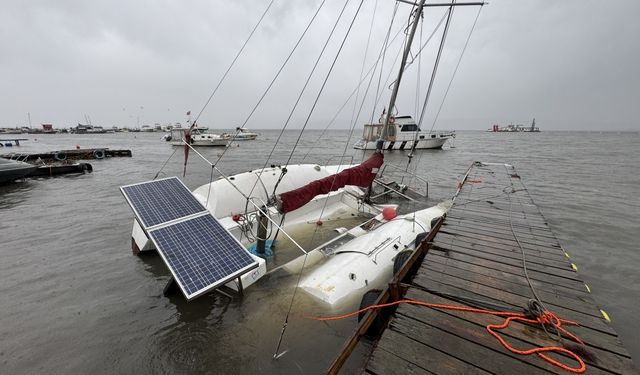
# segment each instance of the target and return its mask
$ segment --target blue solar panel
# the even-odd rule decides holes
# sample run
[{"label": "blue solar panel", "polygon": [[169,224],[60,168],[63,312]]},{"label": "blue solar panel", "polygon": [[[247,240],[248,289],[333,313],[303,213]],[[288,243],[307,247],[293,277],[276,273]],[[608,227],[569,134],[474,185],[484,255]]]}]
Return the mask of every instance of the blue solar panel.
[{"label": "blue solar panel", "polygon": [[198,201],[181,181],[176,177],[162,179],[121,187],[123,193],[145,229],[150,227],[194,214],[206,211],[205,207]]},{"label": "blue solar panel", "polygon": [[149,231],[150,236],[186,297],[189,300],[223,284],[259,266],[258,264],[232,235],[211,215],[204,215]]}]

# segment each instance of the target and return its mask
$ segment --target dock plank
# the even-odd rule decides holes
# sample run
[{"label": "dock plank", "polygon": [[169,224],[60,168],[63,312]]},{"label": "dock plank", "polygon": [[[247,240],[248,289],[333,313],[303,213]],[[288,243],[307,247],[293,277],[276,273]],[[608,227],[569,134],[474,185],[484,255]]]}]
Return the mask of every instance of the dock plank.
[{"label": "dock plank", "polygon": [[[404,281],[406,290],[404,298],[447,305],[477,307],[522,311],[533,297],[532,287],[546,307],[559,317],[578,322],[579,326],[565,326],[585,342],[587,374],[637,374],[634,363],[612,327],[608,324],[558,240],[513,167],[499,164],[475,164],[470,170],[454,202],[411,280]],[[393,314],[388,326],[375,347],[364,371],[369,374],[410,373],[456,374],[461,373],[544,373],[567,374],[564,370],[545,361],[536,355],[522,356],[506,350],[486,329],[487,324],[500,324],[505,318],[491,315],[450,310],[406,304],[401,304]],[[524,349],[545,346],[558,346],[557,338],[546,334],[538,324],[514,323],[500,333],[513,347]],[[564,354],[552,353],[550,357],[575,367],[576,361]]]},{"label": "dock plank", "polygon": [[[634,367],[628,353],[619,340],[608,343],[598,342],[592,343],[582,337],[587,345],[586,349],[594,358],[585,360],[588,364],[613,373],[633,373]],[[422,316],[427,316],[434,321],[457,318],[475,324],[477,330],[486,334],[486,325],[502,323],[503,318],[489,315],[458,311],[434,309],[412,305],[407,305],[397,312],[422,320]],[[523,347],[546,346],[555,346],[557,342],[548,338],[541,330],[534,330],[524,325],[520,325],[511,329],[503,331],[505,337],[519,339]],[[407,293],[406,298],[446,305],[464,306],[458,302],[423,291],[412,287]],[[577,327],[567,327],[571,332],[578,333]],[[604,349],[599,346],[605,346],[609,349]]]}]

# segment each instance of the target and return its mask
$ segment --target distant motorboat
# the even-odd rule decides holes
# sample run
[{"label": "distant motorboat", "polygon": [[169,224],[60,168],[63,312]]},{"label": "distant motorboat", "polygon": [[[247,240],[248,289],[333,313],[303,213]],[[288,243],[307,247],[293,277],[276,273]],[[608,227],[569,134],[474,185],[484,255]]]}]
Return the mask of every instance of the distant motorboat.
[{"label": "distant motorboat", "polygon": [[24,177],[32,173],[37,170],[37,167],[31,164],[25,162],[0,158],[0,184],[8,183]]},{"label": "distant motorboat", "polygon": [[[411,116],[400,116],[398,117],[391,117],[389,121],[389,132],[385,140],[382,149],[392,150],[431,149],[438,149],[442,148],[446,141],[455,138],[455,131],[439,132],[422,132]],[[382,133],[384,122],[382,118],[380,122],[376,124],[365,124],[364,127],[363,137],[354,146],[355,149],[368,150],[376,150],[376,144]]]},{"label": "distant motorboat", "polygon": [[242,127],[237,127],[236,130],[236,134],[224,133],[221,135],[229,140],[236,141],[256,140],[255,139],[257,138],[258,134],[247,129]]},{"label": "distant motorboat", "polygon": [[[229,138],[218,134],[209,133],[200,128],[196,127],[191,130],[189,144],[194,147],[204,146],[207,147],[225,147],[229,142]],[[168,142],[173,146],[181,146],[185,144],[186,140],[185,133],[190,129],[186,128],[173,128],[170,133],[165,134],[162,139]]]}]

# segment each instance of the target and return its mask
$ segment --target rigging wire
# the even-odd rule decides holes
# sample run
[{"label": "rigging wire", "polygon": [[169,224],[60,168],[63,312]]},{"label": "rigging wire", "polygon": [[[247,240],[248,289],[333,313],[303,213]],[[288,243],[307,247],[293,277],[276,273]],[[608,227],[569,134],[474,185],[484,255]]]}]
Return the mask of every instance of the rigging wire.
[{"label": "rigging wire", "polygon": [[[298,138],[292,150],[288,160],[287,166],[290,161],[301,137],[305,129],[321,95],[340,55],[353,26],[358,15],[362,7],[364,0],[361,0],[357,8],[343,39],[329,70],[317,95],[313,105],[309,112],[309,113]],[[288,324],[289,316],[291,312],[297,291],[308,256],[306,253],[302,266],[297,278],[296,287],[294,290],[287,313],[284,320],[282,329],[273,358],[278,358],[280,347]],[[312,238],[315,237],[318,228],[316,227]],[[325,201],[326,206],[327,201]]]},{"label": "rigging wire", "polygon": [[[447,19],[441,40],[436,59],[427,91],[419,119],[418,126],[419,128],[422,123],[432,89],[442,53],[448,32],[451,20],[453,13],[455,7],[451,6],[447,15]],[[415,139],[413,148],[412,146],[412,152],[415,148]],[[453,4],[455,4],[455,0],[453,0]]]},{"label": "rigging wire", "polygon": [[216,93],[241,54],[259,26],[268,12],[275,0],[271,0],[270,2],[262,14],[259,20],[256,24],[238,52],[216,86],[206,102],[203,107],[195,118],[194,123],[196,123]]},{"label": "rigging wire", "polygon": [[[420,87],[421,71],[421,65],[422,55],[418,53],[418,64],[416,76],[416,89],[415,104],[415,108],[414,113],[417,113],[419,108]],[[420,22],[421,22],[420,26],[419,45],[423,46],[422,45],[423,30],[424,22],[424,14],[422,14]]]},{"label": "rigging wire", "polygon": [[[320,11],[323,7],[326,1],[327,0],[323,0],[320,4],[316,10],[314,14],[290,52],[269,84],[261,96],[258,101],[252,109],[249,114],[240,127],[241,129],[246,125],[262,102],[272,87],[279,76],[282,72],[294,53],[296,51],[302,40],[307,33]],[[218,158],[214,164],[217,165],[222,158],[225,154],[228,149],[229,148],[225,148]],[[281,132],[276,141],[274,148],[275,149],[282,136],[283,132]],[[265,167],[267,165],[265,162]]]},{"label": "rigging wire", "polygon": [[327,83],[330,76],[340,55],[352,28],[362,6],[364,0],[361,0],[359,5],[346,33],[327,74],[316,97],[302,128],[290,154],[286,164],[288,164],[293,156],[301,137],[305,130],[321,96]]},{"label": "rigging wire", "polygon": [[[444,12],[442,17],[430,35],[424,43],[421,49],[417,52],[416,56],[420,56],[423,50],[433,38],[445,20],[448,13]],[[385,81],[385,85],[389,87],[393,85],[395,81],[390,81],[391,75],[394,72],[392,68]],[[404,71],[406,72],[412,64],[414,60],[405,64]],[[394,61],[394,67],[402,50],[400,50]],[[377,106],[381,97],[376,101],[374,106]]]},{"label": "rigging wire", "polygon": [[[378,96],[380,92],[380,84],[382,76],[386,54],[387,47],[388,45],[390,32],[396,15],[399,4],[399,2],[396,2],[387,34],[384,41],[382,50],[384,51],[381,63],[379,76],[376,88],[376,94],[375,98],[374,103],[378,103]],[[376,105],[373,106],[371,115],[370,119],[370,123],[373,123],[373,117],[374,119],[376,109],[375,108]]]},{"label": "rigging wire", "polygon": [[432,125],[430,129],[430,133],[432,132],[438,119],[443,106],[447,96],[457,72],[465,52],[470,40],[472,34],[474,30],[482,9],[482,5],[479,9],[471,29],[468,35],[457,63],[452,76],[450,80],[442,100],[435,117]]},{"label": "rigging wire", "polygon": [[[405,29],[404,24],[394,35],[394,36],[388,44],[386,38],[377,59],[356,87],[350,94],[325,127],[314,144],[318,144],[328,129],[332,125],[351,99],[356,93],[366,78],[370,75],[370,81],[368,85],[370,86],[373,80],[376,69],[381,60],[383,60],[386,53],[400,34]],[[445,12],[443,16],[423,46],[418,53],[419,54],[433,37],[444,21],[447,13]],[[376,100],[373,107],[374,111],[370,120],[371,124],[373,121],[373,115],[375,112],[375,108],[381,99],[381,97],[376,96]],[[395,13],[390,23],[387,38],[390,33],[395,15]],[[312,146],[302,160],[306,160],[310,152],[316,146]],[[393,66],[394,66],[402,50],[402,48],[396,56]],[[385,82],[385,86],[389,81],[391,73],[389,73]],[[405,68],[406,69],[410,66],[410,62]],[[363,100],[365,100],[367,94],[364,95]],[[377,91],[380,91],[378,86]],[[364,154],[362,159],[364,161]],[[361,105],[362,108],[363,103]]]},{"label": "rigging wire", "polygon": [[[542,315],[545,311],[550,311],[542,301],[538,295],[532,283],[528,273],[527,261],[524,248],[515,231],[512,218],[513,208],[512,210],[513,202],[510,196],[518,191],[522,191],[527,189],[516,190],[513,184],[511,175],[506,164],[504,164],[505,170],[509,177],[511,191],[505,192],[509,202],[509,222],[510,230],[521,252],[522,266],[525,278],[535,300],[529,302],[529,306],[533,315]],[[561,343],[563,340],[560,331],[553,325],[557,338],[552,337],[548,331],[544,323],[541,323],[541,326],[549,338],[554,339]]]},{"label": "rigging wire", "polygon": [[[375,3],[368,36],[362,63],[361,67],[360,76],[359,82],[363,82],[363,76],[366,60],[371,39],[372,31],[378,4],[378,0],[376,0]],[[357,91],[355,99],[351,118],[351,122],[352,126],[356,120],[354,118],[357,106],[358,100],[361,84],[359,83],[357,86]],[[366,98],[366,92],[365,95]]]},{"label": "rigging wire", "polygon": [[[193,124],[197,123],[197,121],[200,117],[220,87],[230,71],[242,53],[261,23],[271,7],[275,0],[271,0],[267,7],[266,7],[258,21],[254,26],[252,30],[240,49],[239,49],[234,58],[219,81],[202,108],[194,120]],[[166,165],[173,156],[177,150],[177,147],[161,167],[159,171],[155,174],[154,180],[158,177],[161,172]]]},{"label": "rigging wire", "polygon": [[[360,87],[364,81],[369,76],[369,86],[371,85],[375,72],[377,68],[378,64],[383,57],[387,47],[385,49],[385,42],[383,45],[374,64],[370,67],[366,74],[361,78],[356,87],[350,94],[339,109],[336,112],[331,120],[330,120],[321,133],[314,144],[318,144],[326,132],[333,124],[339,115],[349,102],[354,95],[359,91]],[[391,30],[395,16],[395,11],[387,33],[386,39],[390,34]],[[391,45],[401,32],[403,28],[400,28],[395,34],[390,43]],[[306,160],[306,159],[311,151],[316,146],[312,146],[302,160]],[[367,95],[366,92],[363,98],[363,102]]]},{"label": "rigging wire", "polygon": [[[289,114],[281,131],[281,135],[286,130],[295,111],[314,74],[323,55],[339,23],[350,0],[346,0],[343,7],[330,32],[315,62],[313,67],[308,76],[303,87],[300,92],[296,101]],[[272,195],[275,195],[276,190],[283,177],[285,172],[283,171],[280,177],[274,186]],[[297,141],[285,165],[288,165],[292,155],[298,143]],[[271,153],[265,162],[268,163],[271,156]],[[273,150],[275,150],[275,144]],[[298,139],[299,142],[300,137]]]},{"label": "rigging wire", "polygon": [[[447,18],[436,58],[432,72],[429,85],[427,91],[423,105],[422,110],[418,119],[417,124],[418,128],[420,129],[433,86],[433,85],[439,64],[448,31],[454,8],[452,4],[449,8],[447,14]],[[413,154],[417,146],[418,132],[416,132],[411,149],[408,155],[407,169],[413,157]],[[455,5],[455,0],[451,3]]]}]

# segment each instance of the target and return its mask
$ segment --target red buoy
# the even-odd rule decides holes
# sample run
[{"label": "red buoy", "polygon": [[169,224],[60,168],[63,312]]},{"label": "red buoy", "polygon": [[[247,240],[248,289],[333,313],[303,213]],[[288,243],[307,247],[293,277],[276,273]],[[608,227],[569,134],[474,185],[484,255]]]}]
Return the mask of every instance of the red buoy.
[{"label": "red buoy", "polygon": [[397,216],[396,209],[393,207],[385,207],[382,211],[383,218],[388,221],[393,219]]}]

